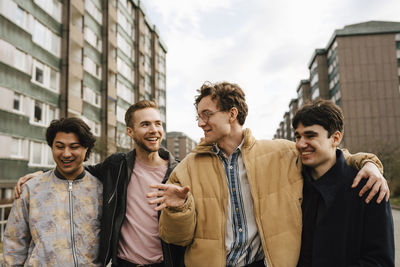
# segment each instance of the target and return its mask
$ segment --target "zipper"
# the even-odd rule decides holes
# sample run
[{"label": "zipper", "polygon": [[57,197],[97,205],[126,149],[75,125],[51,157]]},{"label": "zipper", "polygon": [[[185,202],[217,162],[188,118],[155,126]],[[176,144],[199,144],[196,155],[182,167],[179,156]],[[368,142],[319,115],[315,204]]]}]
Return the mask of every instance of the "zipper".
[{"label": "zipper", "polygon": [[68,184],[69,200],[70,218],[70,224],[71,240],[72,254],[73,256],[74,266],[77,267],[77,260],[75,244],[74,231],[73,211],[73,206],[72,189],[73,182],[68,180],[69,185]]},{"label": "zipper", "polygon": [[[113,226],[116,209],[114,205],[113,213],[111,221],[111,226],[110,230],[111,232],[109,236],[107,250],[105,260],[106,262],[108,257],[109,256],[110,246],[111,239],[113,231]],[[120,175],[123,163],[124,162],[121,162],[117,178],[115,189],[112,195],[108,201],[107,204],[111,204],[110,203],[113,198],[115,194],[116,197],[118,184],[119,183]]]}]

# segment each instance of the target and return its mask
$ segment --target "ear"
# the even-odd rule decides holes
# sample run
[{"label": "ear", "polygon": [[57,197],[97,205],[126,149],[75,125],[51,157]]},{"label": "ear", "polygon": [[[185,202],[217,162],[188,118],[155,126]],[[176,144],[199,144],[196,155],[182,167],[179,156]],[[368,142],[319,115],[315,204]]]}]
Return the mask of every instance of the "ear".
[{"label": "ear", "polygon": [[235,121],[237,119],[238,113],[238,109],[236,107],[232,107],[229,112],[230,117],[229,120],[231,122]]},{"label": "ear", "polygon": [[331,137],[333,141],[333,146],[338,147],[342,139],[343,135],[340,131],[338,131],[334,132],[331,136]]},{"label": "ear", "polygon": [[130,127],[126,127],[126,132],[128,136],[130,136],[133,140],[134,136],[134,132],[132,128]]}]

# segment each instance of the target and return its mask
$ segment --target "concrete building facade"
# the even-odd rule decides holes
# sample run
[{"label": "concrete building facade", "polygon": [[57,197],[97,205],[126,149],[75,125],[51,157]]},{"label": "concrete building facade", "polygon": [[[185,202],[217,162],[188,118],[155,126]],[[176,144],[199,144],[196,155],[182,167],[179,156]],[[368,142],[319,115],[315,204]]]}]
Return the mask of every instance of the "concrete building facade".
[{"label": "concrete building facade", "polygon": [[80,117],[89,125],[98,140],[91,159],[93,164],[112,152],[129,150],[132,146],[131,140],[125,133],[124,115],[130,105],[142,99],[154,100],[159,103],[164,127],[166,127],[166,47],[163,43],[156,28],[149,20],[140,1],[132,0],[73,0],[69,1],[49,0],[1,0],[0,5],[0,96],[0,147],[0,185],[13,184],[16,178],[25,173],[54,166],[50,149],[45,142],[45,131],[51,120],[63,117]]},{"label": "concrete building facade", "polygon": [[[400,147],[400,22],[371,21],[347,26],[342,29],[336,30],[329,41],[325,49],[316,49],[309,63],[310,74],[309,81],[303,79],[297,89],[299,106],[305,102],[319,98],[331,100],[342,108],[345,118],[345,131],[343,145],[352,151],[378,151],[388,146]],[[280,126],[274,138],[287,138],[281,134]]]},{"label": "concrete building facade", "polygon": [[173,154],[175,158],[181,160],[188,154],[192,151],[192,150],[198,143],[196,142],[185,134],[181,132],[168,132],[167,135],[167,149]]}]

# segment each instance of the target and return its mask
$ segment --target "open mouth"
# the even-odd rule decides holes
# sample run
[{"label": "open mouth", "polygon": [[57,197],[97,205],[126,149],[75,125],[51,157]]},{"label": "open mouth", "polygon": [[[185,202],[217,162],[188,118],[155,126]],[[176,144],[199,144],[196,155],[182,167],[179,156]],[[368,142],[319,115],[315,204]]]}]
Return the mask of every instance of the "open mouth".
[{"label": "open mouth", "polygon": [[71,166],[74,161],[75,160],[61,160],[61,162],[62,162],[64,166],[69,167],[67,166]]},{"label": "open mouth", "polygon": [[150,138],[145,138],[146,141],[153,143],[157,143],[160,139],[159,137],[152,137]]}]

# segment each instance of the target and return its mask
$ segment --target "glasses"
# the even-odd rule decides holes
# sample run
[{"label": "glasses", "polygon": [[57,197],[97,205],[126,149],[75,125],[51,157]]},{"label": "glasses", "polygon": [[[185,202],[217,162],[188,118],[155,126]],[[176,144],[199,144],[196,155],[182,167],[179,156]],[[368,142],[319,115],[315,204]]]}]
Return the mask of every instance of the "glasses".
[{"label": "glasses", "polygon": [[200,118],[204,123],[208,123],[210,117],[216,113],[219,112],[223,112],[218,110],[219,111],[210,112],[212,111],[204,111],[196,116],[196,121],[199,121]]}]

